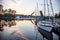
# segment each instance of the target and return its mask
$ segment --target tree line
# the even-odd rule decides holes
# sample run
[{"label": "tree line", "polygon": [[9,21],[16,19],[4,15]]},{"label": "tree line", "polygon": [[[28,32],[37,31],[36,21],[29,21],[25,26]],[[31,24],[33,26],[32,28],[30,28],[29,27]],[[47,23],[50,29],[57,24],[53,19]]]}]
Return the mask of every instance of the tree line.
[{"label": "tree line", "polygon": [[60,11],[57,15],[57,13],[55,14],[55,18],[60,18]]}]

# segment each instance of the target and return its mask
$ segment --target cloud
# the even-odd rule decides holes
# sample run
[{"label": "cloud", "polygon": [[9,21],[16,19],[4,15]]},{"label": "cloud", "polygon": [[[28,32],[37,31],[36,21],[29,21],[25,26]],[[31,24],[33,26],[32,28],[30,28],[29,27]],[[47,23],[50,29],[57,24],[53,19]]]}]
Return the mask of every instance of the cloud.
[{"label": "cloud", "polygon": [[10,0],[14,3],[19,4],[26,2],[23,0]]},{"label": "cloud", "polygon": [[1,0],[0,0],[1,3],[3,1]]},{"label": "cloud", "polygon": [[26,6],[26,4],[25,4],[27,0],[12,0],[14,1],[10,0],[8,1],[6,0],[3,1],[4,7],[5,9],[9,9],[10,8],[17,11],[17,14],[28,14],[32,13],[32,12],[34,9],[33,5],[32,7],[30,6],[28,6],[28,2]]},{"label": "cloud", "polygon": [[0,4],[2,4],[3,0],[0,0]]}]

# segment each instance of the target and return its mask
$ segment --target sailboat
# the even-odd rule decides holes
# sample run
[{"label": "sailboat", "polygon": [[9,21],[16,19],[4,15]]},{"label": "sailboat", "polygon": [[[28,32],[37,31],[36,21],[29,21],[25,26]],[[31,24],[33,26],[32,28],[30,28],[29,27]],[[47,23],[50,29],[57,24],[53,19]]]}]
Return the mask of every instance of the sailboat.
[{"label": "sailboat", "polygon": [[[49,17],[49,21],[44,21],[46,20],[42,21],[41,21],[38,23],[40,26],[51,27],[53,26],[51,20],[50,22],[50,18],[49,7],[48,0],[46,1],[44,0],[44,16],[45,18],[45,12],[46,8],[45,10],[46,6],[45,5],[47,3],[47,9]],[[45,3],[45,2],[46,2],[46,3]]]}]

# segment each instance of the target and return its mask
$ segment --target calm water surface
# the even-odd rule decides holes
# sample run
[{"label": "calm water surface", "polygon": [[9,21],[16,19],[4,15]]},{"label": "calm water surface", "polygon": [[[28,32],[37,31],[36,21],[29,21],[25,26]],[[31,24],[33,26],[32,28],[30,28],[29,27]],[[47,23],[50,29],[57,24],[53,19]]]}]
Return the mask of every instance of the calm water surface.
[{"label": "calm water surface", "polygon": [[[1,40],[48,40],[42,36],[38,31],[39,30],[37,30],[35,25],[30,22],[32,21],[16,21],[16,25],[15,25],[11,27],[6,26],[8,27],[5,26],[4,29],[5,30],[1,32],[0,30],[0,36]],[[57,38],[59,37],[55,34],[53,34],[54,36],[53,35],[54,40],[59,40]]]}]

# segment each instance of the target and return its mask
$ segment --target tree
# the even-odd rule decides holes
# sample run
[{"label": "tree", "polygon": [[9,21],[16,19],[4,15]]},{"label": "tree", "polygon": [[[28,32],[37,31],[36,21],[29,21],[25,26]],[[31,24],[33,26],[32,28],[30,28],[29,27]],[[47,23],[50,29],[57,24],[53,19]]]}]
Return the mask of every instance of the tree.
[{"label": "tree", "polygon": [[60,18],[60,11],[58,17]]},{"label": "tree", "polygon": [[59,15],[55,14],[55,18],[59,17],[57,16]]}]

